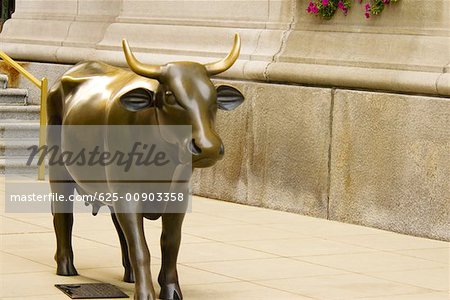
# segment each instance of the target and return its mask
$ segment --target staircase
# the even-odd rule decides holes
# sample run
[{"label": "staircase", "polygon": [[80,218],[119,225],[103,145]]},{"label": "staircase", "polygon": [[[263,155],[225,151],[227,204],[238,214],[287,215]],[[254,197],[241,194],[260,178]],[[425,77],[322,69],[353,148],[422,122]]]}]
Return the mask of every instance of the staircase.
[{"label": "staircase", "polygon": [[36,105],[29,105],[28,100],[28,93],[27,89],[8,88],[8,77],[0,73],[0,174],[11,173],[16,173],[33,175],[37,175],[37,166],[26,166],[25,161],[26,163],[29,153],[28,147],[32,145],[36,145],[39,137],[39,111],[40,107]]}]

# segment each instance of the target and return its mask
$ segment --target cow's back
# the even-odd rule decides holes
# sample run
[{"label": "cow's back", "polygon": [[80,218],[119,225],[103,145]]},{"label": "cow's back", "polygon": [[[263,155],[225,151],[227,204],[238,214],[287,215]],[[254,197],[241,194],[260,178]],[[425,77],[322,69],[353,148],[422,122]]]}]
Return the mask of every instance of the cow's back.
[{"label": "cow's back", "polygon": [[[132,72],[99,62],[85,62],[76,65],[65,73],[49,92],[47,109],[49,125],[65,125],[60,133],[58,139],[49,144],[60,144],[63,151],[70,149],[91,149],[98,144],[100,152],[104,151],[103,144],[105,136],[86,133],[89,128],[83,126],[96,125],[90,132],[98,131],[99,125],[155,125],[154,110],[150,108],[138,113],[128,111],[121,106],[119,102],[120,97],[133,89],[140,88],[156,91],[158,85],[157,81],[139,76]],[[104,182],[108,181],[104,168],[86,168],[74,166],[66,166],[65,168],[82,189],[87,192],[108,192],[108,187]],[[79,178],[94,179],[99,183],[86,183],[80,182]]]},{"label": "cow's back", "polygon": [[64,125],[99,125],[111,123],[107,119],[107,112],[120,96],[133,89],[138,88],[144,88],[155,92],[159,84],[156,80],[148,79],[137,75],[130,71],[99,62],[85,62],[76,65],[68,71],[61,77],[59,89],[63,100],[62,121]]}]

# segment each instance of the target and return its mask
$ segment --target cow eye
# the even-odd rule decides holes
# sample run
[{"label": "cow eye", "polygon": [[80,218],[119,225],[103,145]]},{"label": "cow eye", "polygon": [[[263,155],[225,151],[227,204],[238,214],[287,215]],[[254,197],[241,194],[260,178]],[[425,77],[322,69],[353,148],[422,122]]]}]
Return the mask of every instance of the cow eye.
[{"label": "cow eye", "polygon": [[169,91],[166,91],[165,94],[165,96],[167,104],[172,105],[177,105],[178,103],[173,93],[174,92]]}]

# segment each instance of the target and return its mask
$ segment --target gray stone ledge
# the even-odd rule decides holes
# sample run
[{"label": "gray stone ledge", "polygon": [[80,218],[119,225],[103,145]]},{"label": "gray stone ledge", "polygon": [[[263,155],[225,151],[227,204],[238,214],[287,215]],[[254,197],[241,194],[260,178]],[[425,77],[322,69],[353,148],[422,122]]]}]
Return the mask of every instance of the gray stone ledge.
[{"label": "gray stone ledge", "polygon": [[[219,76],[219,78],[227,78],[313,85],[381,90],[397,92],[450,96],[450,73],[442,73],[369,68],[311,64],[275,62],[271,63],[264,61],[240,59],[233,68]],[[64,47],[34,44],[24,47],[24,44],[14,43],[7,43],[3,48],[8,53],[15,53],[12,57],[30,61],[53,62],[68,64],[72,64],[85,60],[99,60],[119,66],[126,67],[123,55],[120,51],[102,50],[98,49],[74,47],[75,44],[69,44]],[[136,53],[141,60],[158,64],[163,64],[170,61],[187,60],[206,62],[216,59],[213,57],[172,54],[146,53]]]},{"label": "gray stone ledge", "polygon": [[307,84],[338,87],[358,88],[422,94],[450,96],[450,90],[448,82],[449,78],[449,73],[440,73],[383,69],[377,69],[354,67],[323,65],[286,63],[273,63],[268,68],[268,76],[269,80],[279,82],[292,82],[302,84]]}]

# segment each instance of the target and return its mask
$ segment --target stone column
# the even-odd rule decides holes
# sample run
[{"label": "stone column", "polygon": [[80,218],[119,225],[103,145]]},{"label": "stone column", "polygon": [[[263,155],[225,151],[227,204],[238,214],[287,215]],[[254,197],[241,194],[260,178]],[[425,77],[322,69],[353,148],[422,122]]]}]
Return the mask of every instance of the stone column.
[{"label": "stone column", "polygon": [[91,58],[95,51],[96,44],[102,40],[106,29],[115,19],[119,13],[121,5],[121,0],[89,0],[85,1],[77,0],[17,0],[16,11],[10,20],[5,24],[1,37],[1,49],[14,58],[22,60],[65,63],[72,63]]}]

